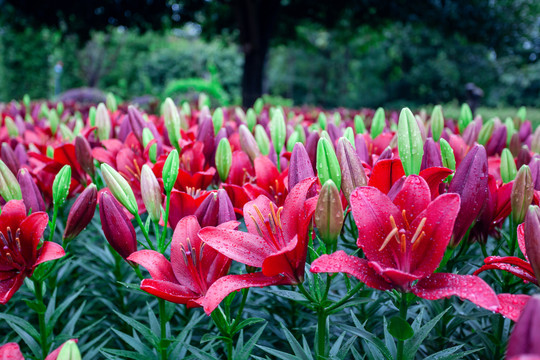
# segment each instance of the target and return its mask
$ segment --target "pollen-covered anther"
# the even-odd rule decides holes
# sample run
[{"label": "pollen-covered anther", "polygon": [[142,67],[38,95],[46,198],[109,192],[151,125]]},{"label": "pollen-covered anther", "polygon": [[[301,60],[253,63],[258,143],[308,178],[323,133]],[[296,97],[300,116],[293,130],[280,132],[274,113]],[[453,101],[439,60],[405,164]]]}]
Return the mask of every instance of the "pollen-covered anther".
[{"label": "pollen-covered anther", "polygon": [[402,211],[402,216],[407,229],[409,230],[410,228],[410,226],[406,216],[406,211],[404,208]]},{"label": "pollen-covered anther", "polygon": [[393,228],[391,232],[388,234],[383,243],[379,249],[379,251],[381,251],[385,248],[392,238],[393,237],[397,234],[398,230],[396,226],[395,228]]},{"label": "pollen-covered anther", "polygon": [[424,217],[420,222],[411,240],[411,243],[414,244],[415,242],[419,237],[422,232],[424,226],[426,222],[427,218]]}]

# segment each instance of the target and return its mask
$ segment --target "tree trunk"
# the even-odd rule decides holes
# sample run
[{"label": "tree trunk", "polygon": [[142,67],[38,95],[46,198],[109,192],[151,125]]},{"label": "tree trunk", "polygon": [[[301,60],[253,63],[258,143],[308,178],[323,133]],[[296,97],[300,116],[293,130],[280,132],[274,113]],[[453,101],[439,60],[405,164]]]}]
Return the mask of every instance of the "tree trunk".
[{"label": "tree trunk", "polygon": [[237,0],[235,3],[240,32],[240,42],[244,55],[244,62],[242,82],[242,92],[243,106],[248,107],[252,106],[257,98],[263,94],[263,86],[264,70],[273,30],[276,22],[280,4],[280,0]]}]

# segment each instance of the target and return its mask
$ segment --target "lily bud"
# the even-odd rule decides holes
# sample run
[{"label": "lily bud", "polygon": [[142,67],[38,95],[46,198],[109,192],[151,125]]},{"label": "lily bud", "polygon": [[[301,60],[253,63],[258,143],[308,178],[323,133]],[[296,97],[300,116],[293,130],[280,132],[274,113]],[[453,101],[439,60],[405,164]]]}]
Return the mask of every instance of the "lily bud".
[{"label": "lily bud", "polygon": [[177,107],[176,106],[171,98],[167,98],[163,105],[163,112],[165,127],[166,127],[170,143],[171,143],[178,151],[179,147],[178,143],[180,138],[180,126],[181,122]]},{"label": "lily bud", "polygon": [[314,166],[312,170],[316,171],[316,166],[317,160],[316,158],[318,142],[319,142],[320,136],[318,132],[311,132],[308,136],[306,142],[306,152],[307,152],[312,165]]},{"label": "lily bud", "polygon": [[172,150],[169,154],[164,164],[162,172],[162,176],[164,187],[166,193],[170,193],[173,188],[178,176],[179,166],[179,155],[177,150]]},{"label": "lily bud", "polygon": [[48,114],[48,120],[51,130],[52,134],[55,135],[57,131],[60,121],[58,114],[56,110],[57,109],[51,109]]},{"label": "lily bud", "polygon": [[512,217],[516,224],[523,222],[528,209],[532,202],[534,194],[534,189],[531,172],[528,166],[524,164],[520,169],[517,174],[516,178],[512,187],[511,197]]},{"label": "lily bud", "polygon": [[[152,133],[149,128],[144,128],[142,132],[142,143],[144,147],[145,149],[153,139],[154,141],[154,137]],[[150,147],[148,151],[148,155],[151,162],[155,163],[157,159],[157,144],[155,143],[150,146]]]},{"label": "lily bud", "polygon": [[90,107],[88,116],[89,120],[90,126],[95,126],[96,112],[96,107],[92,106],[93,107]]},{"label": "lily bud", "polygon": [[308,154],[303,144],[301,143],[296,143],[292,151],[288,172],[288,180],[289,192],[293,189],[296,184],[303,180],[314,176],[313,167]]},{"label": "lily bud", "polygon": [[250,132],[254,132],[253,131],[257,123],[257,116],[255,112],[252,108],[251,108],[247,110],[246,117],[246,123],[248,128]]},{"label": "lily bud", "polygon": [[224,115],[222,107],[218,107],[214,112],[212,118],[213,125],[214,131],[214,136],[215,134],[216,136],[223,126],[224,120]]},{"label": "lily bud", "polygon": [[376,111],[373,117],[371,125],[371,130],[370,134],[372,139],[374,139],[382,133],[386,124],[385,119],[385,115],[384,110],[381,106]]},{"label": "lily bud", "polygon": [[528,259],[534,272],[536,278],[540,280],[540,207],[532,205],[529,208],[525,217],[524,228],[524,240]]},{"label": "lily bud", "polygon": [[2,143],[1,150],[1,159],[11,171],[14,175],[16,175],[20,167],[20,163],[15,153],[11,148],[8,143]]},{"label": "lily bud", "polygon": [[91,148],[86,138],[80,135],[75,138],[75,146],[76,158],[82,169],[88,174],[93,177],[95,173],[95,169],[94,164],[92,152]]},{"label": "lily bud", "polygon": [[293,131],[289,137],[288,141],[287,139],[287,144],[286,146],[287,152],[292,152],[293,149],[295,144],[298,142],[299,142],[299,136],[297,132],[295,131]]},{"label": "lily bud", "polygon": [[468,125],[472,122],[473,118],[472,112],[468,104],[467,103],[463,103],[461,107],[460,114],[458,118],[458,129],[462,132],[465,130]]},{"label": "lily bud", "polygon": [[[182,114],[186,116],[191,117],[192,114],[189,102],[185,101],[184,101],[181,106]],[[185,124],[187,129],[188,124]],[[181,125],[182,129],[184,124]]]},{"label": "lily bud", "polygon": [[474,120],[476,121],[471,122],[463,132],[462,138],[468,146],[471,146],[477,141],[478,137],[483,125],[482,120],[479,116]]},{"label": "lily bud", "polygon": [[492,119],[483,124],[483,125],[478,136],[477,142],[480,144],[485,146],[489,140],[493,133],[494,127],[494,123],[493,119]]},{"label": "lily bud", "polygon": [[535,131],[532,136],[531,143],[531,150],[535,153],[540,153],[540,127],[537,127]]},{"label": "lily bud", "polygon": [[333,116],[333,120],[335,125],[338,126],[341,124],[341,115],[338,111],[334,112]]},{"label": "lily bud", "polygon": [[[530,163],[532,159],[531,154],[529,150],[527,145],[523,145],[520,150],[517,156],[516,163],[517,161],[517,167],[518,169],[522,166]],[[532,173],[532,168],[531,171]]]},{"label": "lily bud", "polygon": [[321,189],[317,202],[314,217],[315,223],[322,239],[330,249],[334,249],[339,235],[343,226],[344,216],[339,190],[332,180],[328,180],[324,184]]},{"label": "lily bud", "polygon": [[134,252],[137,251],[137,242],[134,228],[131,222],[128,218],[123,209],[116,199],[107,192],[101,192],[99,199],[99,210],[102,228],[102,229],[107,240],[113,249],[121,256],[125,259]]},{"label": "lily bud", "polygon": [[333,180],[334,184],[339,188],[341,187],[341,172],[338,160],[333,148],[329,141],[325,138],[321,137],[318,143],[317,148],[317,168],[318,176],[322,184],[324,184],[329,180]]},{"label": "lily bud", "polygon": [[217,170],[220,177],[223,182],[225,182],[228,176],[232,163],[232,150],[229,142],[227,138],[222,138],[219,143],[216,152],[216,156],[215,161]]},{"label": "lily bud", "polygon": [[260,157],[260,152],[257,143],[250,130],[244,125],[240,125],[239,129],[239,133],[240,143],[242,149],[249,157],[252,163],[259,155]]},{"label": "lily bud", "polygon": [[77,345],[75,341],[73,340],[68,340],[61,348],[56,359],[57,360],[81,360],[81,354]]},{"label": "lily bud", "polygon": [[90,184],[76,199],[71,208],[67,219],[66,226],[64,231],[63,238],[65,241],[69,241],[73,239],[89,224],[93,217],[96,209],[97,201],[97,189],[94,184]]},{"label": "lily bud", "polygon": [[276,152],[278,156],[278,162],[279,160],[279,155],[285,144],[286,138],[286,126],[283,114],[281,110],[276,110],[273,114],[272,118],[270,122],[269,127],[272,143]]},{"label": "lily bud", "polygon": [[130,124],[132,131],[135,135],[140,143],[143,144],[143,130],[146,126],[145,121],[142,115],[136,107],[131,104],[128,108],[128,120]]},{"label": "lily bud", "polygon": [[540,157],[536,156],[530,160],[529,165],[533,181],[533,185],[535,190],[540,190]]},{"label": "lily bud", "polygon": [[255,126],[255,139],[257,143],[259,149],[262,155],[268,155],[270,150],[270,141],[266,132],[262,125],[259,124]]},{"label": "lily bud", "polygon": [[95,119],[95,125],[97,128],[97,135],[99,140],[101,141],[109,139],[111,131],[111,120],[107,109],[103,103],[100,103],[97,108]]},{"label": "lily bud", "polygon": [[400,113],[398,125],[398,149],[405,173],[408,176],[414,174],[419,174],[421,166],[423,154],[424,152],[422,139],[417,121],[409,108],[404,108]]},{"label": "lily bud", "polygon": [[13,138],[19,136],[19,131],[16,124],[15,123],[11,117],[7,116],[4,120],[4,124],[6,127],[8,131],[8,135]]},{"label": "lily bud", "polygon": [[[45,204],[42,196],[36,184],[33,180],[31,175],[27,169],[21,168],[17,175],[17,180],[20,185],[20,189],[22,194],[22,198],[26,208],[28,212],[29,211],[35,212],[40,211],[45,211]],[[4,197],[2,193],[2,197]]]},{"label": "lily bud", "polygon": [[201,227],[216,226],[229,221],[236,220],[236,217],[232,203],[226,191],[220,188],[218,191],[206,197],[196,211],[194,215],[197,217]]},{"label": "lily bud", "polygon": [[364,120],[364,118],[363,117],[359,115],[355,115],[354,118],[354,126],[356,134],[364,134],[366,131]]},{"label": "lily bud", "polygon": [[212,164],[214,160],[215,154],[215,137],[213,123],[210,118],[204,118],[200,124],[198,130],[197,141],[201,141],[204,144],[203,151],[207,163]]},{"label": "lily bud", "polygon": [[118,108],[116,99],[113,93],[109,92],[106,97],[106,105],[107,107],[110,111],[115,112],[117,109]]},{"label": "lily bud", "polygon": [[515,164],[513,155],[511,153],[506,147],[502,152],[501,156],[500,167],[500,172],[503,183],[508,183],[515,179],[517,172],[516,164]]},{"label": "lily bud", "polygon": [[59,208],[65,201],[69,193],[71,182],[71,168],[68,164],[62,167],[62,168],[55,177],[53,184],[52,190],[54,207]]},{"label": "lily bud", "polygon": [[450,184],[448,191],[450,193],[456,193],[460,195],[461,201],[461,207],[454,226],[454,233],[452,241],[452,246],[456,246],[461,240],[470,226],[476,219],[480,213],[488,196],[488,168],[486,151],[482,145],[475,145],[468,153],[461,162]]},{"label": "lily bud", "polygon": [[500,154],[503,149],[504,149],[506,145],[507,133],[507,128],[504,126],[498,126],[493,132],[491,137],[486,145],[486,151],[488,156],[492,156],[496,154]]},{"label": "lily bud", "polygon": [[519,318],[509,338],[506,359],[511,360],[534,360],[540,358],[540,334],[539,330],[540,324],[540,295],[533,295],[528,301],[523,309]]},{"label": "lily bud", "polygon": [[325,113],[321,111],[318,116],[317,121],[321,129],[325,130],[327,125],[327,121]]},{"label": "lily bud", "polygon": [[364,136],[361,134],[357,134],[355,138],[355,148],[358,155],[363,162],[369,163],[370,157],[366,142]]},{"label": "lily bud", "polygon": [[339,138],[337,145],[337,156],[342,175],[342,181],[341,188],[347,200],[349,200],[351,194],[358,187],[367,185],[367,178],[360,158],[350,142],[345,138]]},{"label": "lily bud", "polygon": [[514,157],[517,157],[521,149],[521,141],[518,133],[517,132],[513,134],[510,141],[509,148],[510,151]]},{"label": "lily bud", "polygon": [[142,199],[150,217],[152,221],[156,223],[160,221],[161,215],[161,211],[162,195],[160,186],[157,179],[155,175],[148,165],[144,164],[142,168],[141,173],[141,191]]},{"label": "lily bud", "polygon": [[355,148],[355,138],[353,130],[351,127],[347,127],[345,130],[343,137],[345,137],[348,141],[349,139],[350,144]]},{"label": "lily bud", "polygon": [[113,168],[109,165],[105,163],[101,164],[101,169],[103,176],[104,180],[112,194],[130,213],[134,215],[138,213],[138,207],[133,191],[125,178]]},{"label": "lily bud", "polygon": [[0,160],[0,195],[6,202],[12,200],[18,200],[22,199],[22,195],[20,186],[15,176],[12,172],[4,162]]},{"label": "lily bud", "polygon": [[433,167],[442,167],[443,165],[442,160],[441,153],[438,147],[433,139],[428,138],[425,143],[423,148],[424,152],[421,165],[422,170]]},{"label": "lily bud", "polygon": [[507,136],[506,143],[508,147],[510,144],[511,139],[515,132],[516,132],[513,120],[509,117],[507,117],[505,121],[504,125],[507,129]]},{"label": "lily bud", "polygon": [[433,109],[431,116],[431,123],[432,137],[434,141],[439,141],[440,138],[442,134],[442,132],[444,128],[444,119],[441,105],[436,105]]},{"label": "lily bud", "polygon": [[254,111],[258,114],[260,115],[264,107],[264,101],[262,98],[258,98],[255,102],[253,106]]}]

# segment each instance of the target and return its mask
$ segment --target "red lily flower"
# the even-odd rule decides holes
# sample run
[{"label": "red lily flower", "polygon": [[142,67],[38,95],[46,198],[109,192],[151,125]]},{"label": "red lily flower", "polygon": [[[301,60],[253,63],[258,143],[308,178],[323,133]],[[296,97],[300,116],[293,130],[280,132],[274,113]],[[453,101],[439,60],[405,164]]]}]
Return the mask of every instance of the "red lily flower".
[{"label": "red lily flower", "polygon": [[26,208],[22,200],[11,200],[3,207],[0,216],[0,240],[1,244],[0,251],[0,304],[6,304],[14,294],[21,286],[25,278],[32,276],[34,270],[39,264],[60,258],[65,255],[63,248],[56,243],[45,241],[38,250],[40,240],[47,225],[48,215],[44,212],[35,212],[26,217]]},{"label": "red lily flower", "polygon": [[249,183],[244,185],[245,191],[252,200],[256,199],[258,196],[263,195],[273,201],[277,206],[282,206],[287,196],[287,189],[285,185],[285,181],[288,177],[288,169],[280,173],[272,161],[267,156],[260,156],[254,160],[255,175],[256,177],[255,184]]},{"label": "red lily flower", "polygon": [[215,282],[208,291],[207,297],[203,302],[205,313],[210,314],[228,294],[241,289],[251,287],[260,287],[281,284],[297,284],[303,281],[308,239],[308,230],[318,197],[307,198],[310,189],[316,182],[318,178],[308,178],[297,184],[291,191],[286,199],[283,207],[279,208],[271,200],[264,196],[260,196],[255,200],[251,201],[244,206],[245,222],[249,233],[212,227],[203,228],[198,234],[204,242],[229,258],[255,268],[262,268],[262,271],[248,274],[226,276]]},{"label": "red lily flower", "polygon": [[375,188],[371,187],[357,188],[351,197],[350,203],[354,219],[359,229],[357,245],[363,249],[366,259],[350,256],[342,251],[329,255],[324,255],[314,261],[311,267],[311,272],[343,272],[356,277],[371,287],[381,290],[398,289],[405,292],[411,292],[424,299],[434,300],[456,295],[469,300],[480,306],[497,311],[499,304],[496,295],[484,281],[475,276],[440,273],[434,273],[442,259],[451,237],[453,228],[460,206],[459,194],[443,194],[432,201],[429,186],[421,176],[412,175],[406,178],[400,191],[392,199]]},{"label": "red lily flower", "polygon": [[[22,353],[18,344],[13,342],[11,343],[7,343],[1,346],[0,347],[0,360],[24,360],[24,357]],[[56,360],[65,343],[64,343],[49,354],[44,360]],[[70,340],[77,342],[77,339]]]},{"label": "red lily flower", "polygon": [[[231,260],[203,243],[198,235],[200,226],[195,216],[188,216],[178,222],[173,235],[171,249],[171,261],[167,260],[161,253],[150,250],[141,250],[130,255],[126,260],[139,264],[148,270],[153,279],[144,279],[141,283],[141,289],[155,296],[171,302],[185,304],[189,307],[200,307],[207,294],[208,288],[218,279],[225,275],[229,269]],[[219,229],[235,229],[238,224],[235,220],[220,225]]]}]

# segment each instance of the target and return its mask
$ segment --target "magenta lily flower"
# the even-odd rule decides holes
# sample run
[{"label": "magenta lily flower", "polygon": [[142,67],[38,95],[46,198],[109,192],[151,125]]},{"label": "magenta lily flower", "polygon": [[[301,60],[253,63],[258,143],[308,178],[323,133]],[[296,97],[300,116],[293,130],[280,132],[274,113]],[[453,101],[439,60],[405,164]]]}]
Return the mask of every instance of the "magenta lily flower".
[{"label": "magenta lily flower", "polygon": [[245,288],[260,287],[282,284],[297,284],[303,282],[308,240],[308,229],[316,206],[317,196],[308,199],[309,191],[316,182],[318,178],[309,178],[301,181],[293,188],[285,200],[284,206],[279,208],[267,197],[261,196],[245,205],[243,211],[248,232],[211,227],[204,228],[198,233],[202,240],[211,247],[230,258],[251,267],[263,269],[261,271],[247,274],[225,276],[214,283],[208,291],[207,296],[203,302],[205,313],[210,314],[229,293]]},{"label": "magenta lily flower", "polygon": [[448,194],[440,195],[432,201],[429,185],[421,176],[412,175],[406,178],[400,191],[391,198],[374,187],[363,187],[356,189],[351,196],[350,204],[353,216],[359,230],[358,246],[363,249],[366,259],[348,255],[343,251],[321,256],[311,264],[311,271],[317,273],[333,273],[342,272],[354,276],[370,287],[381,290],[397,289],[404,292],[411,292],[424,299],[435,300],[455,295],[471,301],[477,305],[494,311],[498,309],[499,302],[495,293],[483,280],[475,276],[440,273],[434,273],[441,261],[452,235],[452,231],[460,206],[460,199],[458,194]]},{"label": "magenta lily flower", "polygon": [[[168,301],[181,304],[185,304],[189,307],[200,307],[207,293],[208,288],[218,279],[227,274],[230,266],[231,260],[203,243],[198,235],[200,226],[195,216],[186,216],[178,222],[173,235],[171,247],[171,261],[167,260],[163,254],[152,250],[141,250],[130,255],[126,260],[139,264],[148,270],[152,278],[142,280],[140,288],[153,295]],[[235,220],[220,225],[221,229],[235,229],[238,224]]]}]

